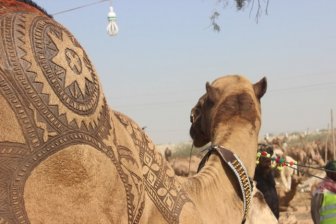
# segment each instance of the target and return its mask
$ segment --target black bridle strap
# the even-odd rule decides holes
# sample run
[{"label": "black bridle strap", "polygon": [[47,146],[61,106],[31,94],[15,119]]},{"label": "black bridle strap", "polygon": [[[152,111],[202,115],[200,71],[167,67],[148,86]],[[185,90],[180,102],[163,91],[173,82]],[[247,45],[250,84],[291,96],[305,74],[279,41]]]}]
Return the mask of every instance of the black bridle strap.
[{"label": "black bridle strap", "polygon": [[220,157],[223,163],[227,164],[235,175],[239,183],[240,189],[242,194],[243,206],[243,219],[242,223],[244,223],[248,213],[251,203],[252,198],[253,184],[248,176],[247,172],[245,167],[237,155],[236,155],[231,151],[221,146],[214,145],[216,146],[210,146],[208,150],[208,152],[203,158],[200,163],[198,169],[197,173],[198,172],[203,168],[206,162],[212,153],[217,153]]}]

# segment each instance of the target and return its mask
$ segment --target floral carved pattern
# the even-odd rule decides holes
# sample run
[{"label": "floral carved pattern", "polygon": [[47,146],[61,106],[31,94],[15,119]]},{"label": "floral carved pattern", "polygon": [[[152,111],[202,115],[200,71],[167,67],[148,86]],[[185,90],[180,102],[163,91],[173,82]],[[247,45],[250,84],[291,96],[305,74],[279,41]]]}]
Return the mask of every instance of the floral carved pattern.
[{"label": "floral carved pattern", "polygon": [[152,142],[138,125],[120,113],[113,112],[132,137],[134,143],[138,149],[139,154],[142,165],[143,178],[146,191],[149,196],[163,216],[169,223],[178,223],[180,214],[183,206],[186,202],[191,202],[187,195],[181,187],[181,183],[178,182],[175,177],[174,171],[166,162],[160,153],[155,150],[155,146]]}]

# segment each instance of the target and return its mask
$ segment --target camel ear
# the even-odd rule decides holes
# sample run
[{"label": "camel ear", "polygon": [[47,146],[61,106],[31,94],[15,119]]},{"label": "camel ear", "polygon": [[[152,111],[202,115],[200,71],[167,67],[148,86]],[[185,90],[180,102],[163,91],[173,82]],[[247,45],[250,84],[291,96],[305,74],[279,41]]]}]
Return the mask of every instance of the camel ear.
[{"label": "camel ear", "polygon": [[267,81],[266,77],[263,77],[260,81],[254,84],[253,87],[255,94],[259,100],[265,93],[267,88]]},{"label": "camel ear", "polygon": [[206,91],[208,98],[211,102],[215,102],[216,97],[217,93],[217,92],[216,88],[212,87],[209,83],[208,81],[206,84]]}]

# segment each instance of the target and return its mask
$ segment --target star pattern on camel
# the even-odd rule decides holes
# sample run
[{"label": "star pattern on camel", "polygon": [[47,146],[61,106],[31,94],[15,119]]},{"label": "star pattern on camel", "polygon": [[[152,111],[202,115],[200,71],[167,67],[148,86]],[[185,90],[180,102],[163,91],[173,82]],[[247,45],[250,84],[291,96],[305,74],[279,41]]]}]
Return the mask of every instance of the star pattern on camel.
[{"label": "star pattern on camel", "polygon": [[[60,65],[68,64],[64,68],[66,71],[64,88],[68,87],[75,82],[78,86],[83,95],[85,93],[86,83],[86,79],[93,82],[92,76],[90,71],[85,64],[84,59],[85,55],[83,49],[77,47],[71,37],[63,31],[62,36],[63,40],[59,39],[56,35],[52,33],[48,33],[49,36],[54,43],[58,47],[58,52],[56,56],[52,60],[55,64]],[[64,63],[65,59],[67,63]]]}]

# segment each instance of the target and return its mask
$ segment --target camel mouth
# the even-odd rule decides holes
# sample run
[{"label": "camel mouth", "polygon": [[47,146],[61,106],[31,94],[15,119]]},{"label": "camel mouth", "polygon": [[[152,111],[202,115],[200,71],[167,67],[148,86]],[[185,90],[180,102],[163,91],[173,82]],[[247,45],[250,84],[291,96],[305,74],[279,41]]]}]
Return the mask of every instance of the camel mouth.
[{"label": "camel mouth", "polygon": [[210,137],[204,129],[206,128],[201,124],[205,124],[204,123],[205,116],[203,112],[207,95],[205,93],[198,101],[196,105],[192,108],[190,117],[191,125],[189,133],[193,141],[193,145],[196,147],[201,147],[205,145],[210,142]]},{"label": "camel mouth", "polygon": [[202,131],[197,128],[194,127],[194,125],[192,125],[189,132],[193,142],[193,145],[196,147],[201,147],[205,145],[210,142],[210,138],[205,135]]},{"label": "camel mouth", "polygon": [[207,142],[203,142],[193,141],[193,145],[198,148],[201,147],[202,147],[207,144]]}]

